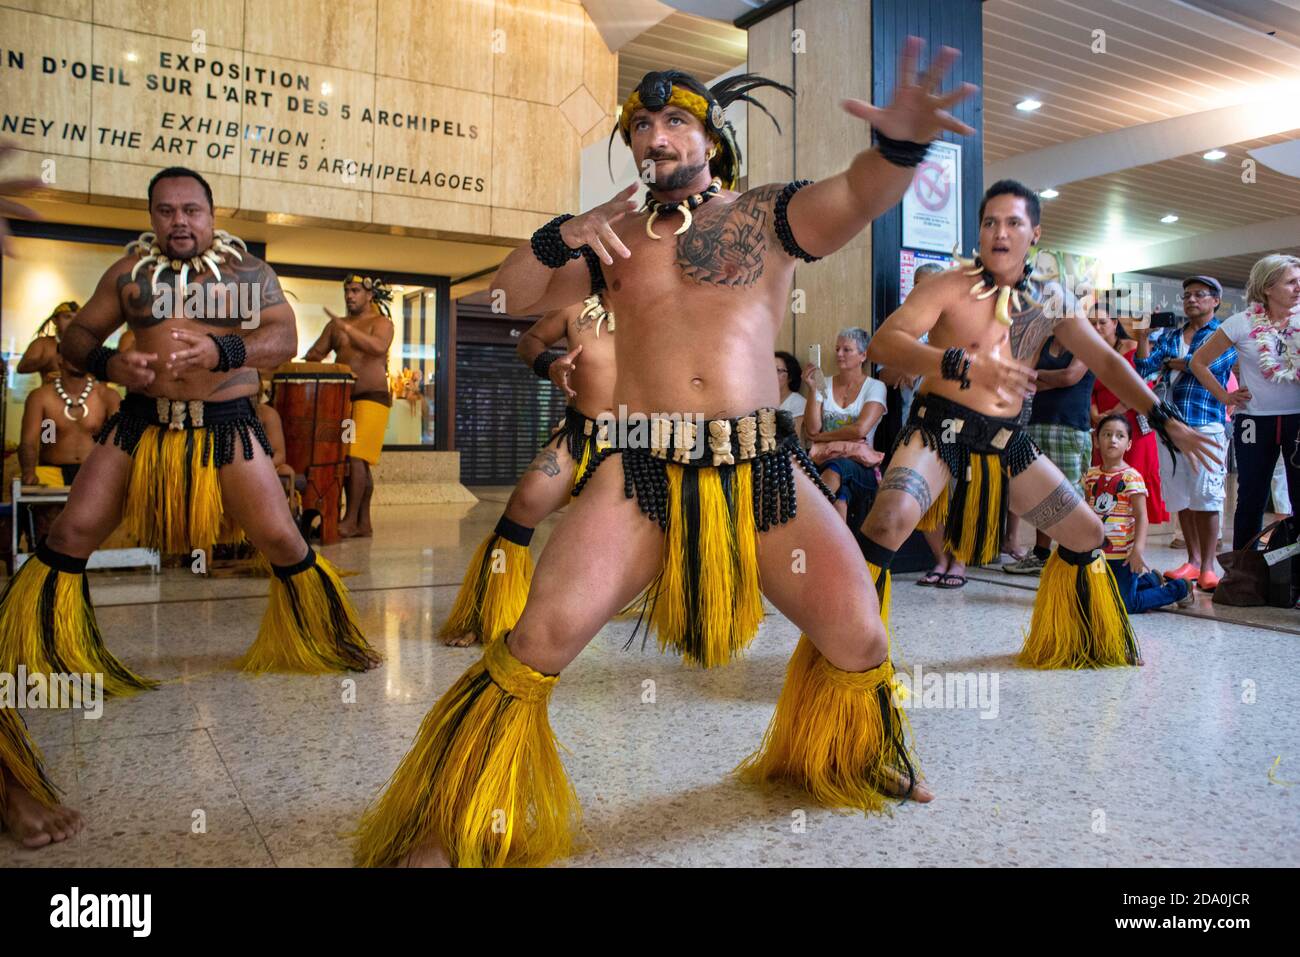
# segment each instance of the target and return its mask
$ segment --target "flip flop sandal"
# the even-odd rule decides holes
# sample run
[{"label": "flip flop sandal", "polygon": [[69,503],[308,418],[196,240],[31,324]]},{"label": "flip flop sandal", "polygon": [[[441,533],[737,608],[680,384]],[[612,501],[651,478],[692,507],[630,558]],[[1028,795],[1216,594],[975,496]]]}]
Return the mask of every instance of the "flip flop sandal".
[{"label": "flip flop sandal", "polygon": [[942,574],[931,571],[916,581],[917,586],[935,586],[942,580],[943,576]]},{"label": "flip flop sandal", "polygon": [[945,574],[938,583],[934,586],[941,589],[955,589],[963,587],[968,580],[965,576]]}]

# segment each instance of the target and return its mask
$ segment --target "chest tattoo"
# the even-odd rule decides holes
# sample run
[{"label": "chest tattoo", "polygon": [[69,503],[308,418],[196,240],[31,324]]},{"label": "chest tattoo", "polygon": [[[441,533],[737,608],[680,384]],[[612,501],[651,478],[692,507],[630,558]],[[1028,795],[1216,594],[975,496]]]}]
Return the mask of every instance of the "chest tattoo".
[{"label": "chest tattoo", "polygon": [[696,283],[735,287],[752,287],[763,275],[774,198],[780,191],[774,187],[763,187],[748,192],[728,206],[708,207],[697,213],[693,227],[678,238],[676,262],[685,277]]}]

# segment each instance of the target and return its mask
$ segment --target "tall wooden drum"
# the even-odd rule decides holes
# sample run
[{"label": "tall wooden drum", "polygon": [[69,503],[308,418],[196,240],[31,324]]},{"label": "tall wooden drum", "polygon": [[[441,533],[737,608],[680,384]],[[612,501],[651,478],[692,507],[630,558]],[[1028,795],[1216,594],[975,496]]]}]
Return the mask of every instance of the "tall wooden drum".
[{"label": "tall wooden drum", "polygon": [[338,528],[340,508],[345,480],[347,446],[343,440],[343,421],[351,417],[351,394],[355,378],[348,365],[314,362],[290,362],[276,369],[272,377],[271,403],[281,417],[285,440],[287,461],[296,473],[306,476],[307,483],[302,495],[303,510],[316,509],[322,515],[321,538],[323,544],[332,544],[340,539]]}]

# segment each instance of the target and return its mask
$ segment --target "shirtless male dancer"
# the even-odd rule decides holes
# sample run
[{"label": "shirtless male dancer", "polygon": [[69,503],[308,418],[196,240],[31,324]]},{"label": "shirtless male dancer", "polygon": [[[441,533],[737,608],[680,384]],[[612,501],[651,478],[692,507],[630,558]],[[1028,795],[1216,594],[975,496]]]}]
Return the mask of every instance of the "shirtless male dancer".
[{"label": "shirtless male dancer", "polygon": [[80,307],[78,303],[70,300],[59,304],[38,330],[38,334],[27,347],[16,369],[18,374],[40,373],[43,385],[59,374],[59,345],[63,333],[75,318]]},{"label": "shirtless male dancer", "polygon": [[[771,362],[798,260],[829,256],[902,197],[932,138],[942,130],[974,132],[947,111],[975,90],[970,84],[944,96],[936,88],[957,52],[946,47],[919,81],[915,69],[922,41],[908,38],[893,102],[884,110],[854,99],[844,103],[847,112],[872,124],[878,145],[859,153],[844,172],[817,183],[767,184],[736,194],[739,156],[724,107],[768,82],[751,74],[728,78],[709,88],[682,71],[647,74],[622,108],[618,130],[649,179],[647,208],[634,215],[633,185],[580,217],[558,217],[507,258],[494,280],[514,311],[543,311],[579,302],[598,278],[618,319],[616,406],[640,415],[584,474],[579,494],[549,539],[520,622],[504,640],[495,641],[428,714],[413,747],[362,824],[356,859],[361,864],[540,864],[568,854],[579,811],[548,721],[548,700],[557,676],[607,621],[649,585],[660,643],[705,666],[725,663],[743,651],[762,617],[761,591],[803,631],[764,743],[742,766],[748,781],[791,780],[827,805],[878,811],[892,794],[927,802],[932,796],[919,784],[902,712],[892,700],[892,666],[869,575],[851,532],[838,517],[779,404]],[[828,593],[806,583],[832,577],[840,584]],[[797,548],[806,557],[805,575],[791,561]]]},{"label": "shirtless male dancer", "polygon": [[310,361],[320,361],[332,351],[338,363],[348,365],[355,376],[352,394],[352,413],[356,434],[348,449],[348,479],[346,512],[338,527],[341,537],[370,537],[373,533],[370,516],[370,503],[374,488],[372,467],[378,464],[392,401],[388,383],[388,352],[394,337],[394,325],[388,315],[388,303],[392,294],[382,279],[351,274],[344,278],[344,294],[347,316],[341,317],[326,309],[330,321],[305,358]]},{"label": "shirtless male dancer", "polygon": [[49,380],[30,393],[25,401],[19,452],[22,480],[26,484],[42,484],[56,486],[70,486],[81,466],[95,446],[95,438],[107,419],[118,410],[122,399],[117,392],[96,379],[73,368],[64,357],[55,353],[56,372]]},{"label": "shirtless male dancer", "polygon": [[[296,352],[296,322],[273,271],[228,234],[214,229],[211,190],[199,173],[173,166],[151,179],[148,198],[153,233],[144,233],[108,271],[63,337],[60,352],[72,367],[127,386],[127,398],[103,427],[44,543],[0,594],[0,671],[25,665],[29,672],[104,673],[107,694],[127,694],[154,684],[132,673],[104,647],[91,606],[85,568],[88,557],[123,519],[140,545],[172,554],[212,549],[227,515],[271,563],[270,602],[256,640],[241,660],[242,669],[316,672],[369,669],[381,660],[361,636],[347,592],[330,564],[305,543],[290,514],[254,404],[259,388],[258,368],[274,368]],[[122,351],[105,348],[101,343],[125,321],[135,333],[135,347]]]},{"label": "shirtless male dancer", "polygon": [[[564,419],[519,479],[493,532],[484,540],[469,563],[460,591],[438,636],[445,644],[458,647],[493,641],[514,627],[523,610],[534,571],[529,544],[539,522],[569,502],[572,489],[594,454],[609,444],[595,418],[611,410],[615,376],[613,337],[614,320],[596,295],[581,303],[545,314],[521,336],[518,356],[542,378],[551,380],[569,399]],[[563,339],[569,351],[562,356],[548,350]]]},{"label": "shirtless male dancer", "polygon": [[979,255],[974,262],[925,281],[878,329],[868,349],[869,359],[894,370],[924,377],[874,504],[863,525],[868,563],[886,614],[889,567],[897,550],[920,522],[923,529],[945,528],[945,547],[962,563],[985,564],[996,560],[1003,537],[1004,504],[1059,543],[1043,573],[1020,663],[1039,668],[1078,668],[1142,663],[1122,599],[1101,550],[1103,526],[1072,485],[1024,432],[1036,373],[1032,364],[1046,339],[1053,335],[1131,408],[1142,411],[1165,440],[1202,462],[1212,461],[1212,444],[1182,422],[1174,407],[1158,401],[1129,364],[1097,335],[1084,316],[1071,309],[1049,310],[1034,300],[1027,254],[1040,237],[1038,196],[1019,182],[1003,180],[989,187],[980,206]]},{"label": "shirtless male dancer", "polygon": [[[28,735],[25,723],[17,710],[0,704],[0,828],[26,847],[35,848],[66,840],[80,831],[84,825],[78,812],[59,803],[55,789],[46,774],[39,751]],[[37,217],[31,209],[6,197],[40,187],[42,181],[34,179],[0,180],[0,254],[9,255],[7,216]],[[0,158],[13,149],[9,146],[0,145]]]}]

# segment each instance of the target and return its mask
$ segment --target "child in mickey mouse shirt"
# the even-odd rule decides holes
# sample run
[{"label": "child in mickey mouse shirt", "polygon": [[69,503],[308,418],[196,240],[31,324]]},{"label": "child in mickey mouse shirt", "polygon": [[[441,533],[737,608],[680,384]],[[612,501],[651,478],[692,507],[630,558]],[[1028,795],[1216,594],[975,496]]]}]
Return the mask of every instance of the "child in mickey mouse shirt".
[{"label": "child in mickey mouse shirt", "polygon": [[1089,470],[1081,482],[1088,502],[1103,523],[1106,537],[1104,552],[1127,608],[1131,614],[1176,603],[1184,608],[1194,600],[1188,582],[1180,579],[1163,581],[1159,575],[1148,570],[1143,556],[1148,525],[1145,501],[1147,491],[1141,474],[1123,459],[1132,441],[1129,422],[1123,414],[1105,416],[1098,424],[1096,447],[1099,451],[1102,464]]}]

